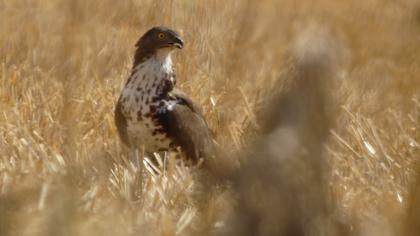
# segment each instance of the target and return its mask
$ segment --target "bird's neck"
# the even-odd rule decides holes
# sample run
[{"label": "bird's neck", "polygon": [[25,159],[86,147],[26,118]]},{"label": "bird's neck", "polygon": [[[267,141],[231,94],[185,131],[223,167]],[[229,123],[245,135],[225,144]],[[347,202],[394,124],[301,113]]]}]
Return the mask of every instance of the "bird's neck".
[{"label": "bird's neck", "polygon": [[154,59],[161,62],[167,61],[169,59],[171,62],[171,58],[170,56],[172,52],[172,48],[163,48],[156,50],[150,50],[142,47],[138,47],[140,48],[137,48],[134,55],[134,59],[133,70],[140,64],[141,64],[148,60],[153,59]]},{"label": "bird's neck", "polygon": [[148,96],[154,96],[163,94],[168,92],[172,89],[173,85],[172,79],[173,75],[172,60],[169,53],[165,54],[161,53],[155,53],[138,64],[133,67],[131,77],[127,83],[126,87],[138,92],[143,93]]}]

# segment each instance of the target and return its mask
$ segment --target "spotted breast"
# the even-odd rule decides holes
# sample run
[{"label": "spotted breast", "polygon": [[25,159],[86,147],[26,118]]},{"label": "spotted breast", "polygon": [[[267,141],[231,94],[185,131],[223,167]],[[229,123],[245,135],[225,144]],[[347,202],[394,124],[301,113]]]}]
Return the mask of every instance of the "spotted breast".
[{"label": "spotted breast", "polygon": [[176,102],[175,98],[169,96],[168,92],[171,91],[175,82],[174,75],[172,68],[172,62],[170,57],[160,58],[156,56],[151,56],[135,67],[125,87],[122,91],[118,104],[119,115],[124,117],[126,121],[125,133],[123,140],[129,147],[137,147],[144,146],[148,152],[167,151],[174,143],[167,137],[161,124],[159,124],[156,114],[165,112],[165,110]]}]

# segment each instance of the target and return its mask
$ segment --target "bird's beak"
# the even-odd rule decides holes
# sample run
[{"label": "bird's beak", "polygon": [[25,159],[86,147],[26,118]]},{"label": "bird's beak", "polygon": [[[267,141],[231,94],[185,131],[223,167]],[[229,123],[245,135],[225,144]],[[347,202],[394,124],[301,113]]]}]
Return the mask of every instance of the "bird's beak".
[{"label": "bird's beak", "polygon": [[179,49],[182,49],[184,44],[183,40],[177,37],[174,39],[174,41],[173,45]]}]

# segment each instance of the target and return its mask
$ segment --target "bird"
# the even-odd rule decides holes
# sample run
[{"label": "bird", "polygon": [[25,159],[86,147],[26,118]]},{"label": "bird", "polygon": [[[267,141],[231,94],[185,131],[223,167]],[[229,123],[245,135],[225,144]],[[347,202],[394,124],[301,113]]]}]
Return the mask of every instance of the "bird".
[{"label": "bird", "polygon": [[145,154],[150,155],[155,152],[159,153],[180,150],[188,160],[197,163],[200,159],[204,160],[214,155],[214,144],[210,129],[198,105],[185,93],[176,87],[176,78],[171,55],[175,50],[183,48],[184,42],[176,31],[164,26],[156,26],[148,30],[140,37],[135,46],[134,60],[130,75],[117,101],[114,114],[115,122],[120,139],[130,149],[138,162],[139,159],[139,151],[143,150]]}]

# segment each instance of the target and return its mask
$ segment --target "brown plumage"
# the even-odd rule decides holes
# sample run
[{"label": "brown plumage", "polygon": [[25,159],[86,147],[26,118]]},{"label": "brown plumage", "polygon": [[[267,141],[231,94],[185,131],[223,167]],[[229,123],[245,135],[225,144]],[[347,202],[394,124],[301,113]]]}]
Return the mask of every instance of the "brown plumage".
[{"label": "brown plumage", "polygon": [[122,142],[134,150],[144,147],[147,153],[175,150],[178,146],[185,153],[186,157],[194,161],[214,155],[213,141],[207,124],[200,110],[187,95],[174,87],[176,83],[170,55],[174,48],[183,48],[183,42],[178,34],[174,31],[164,27],[154,27],[145,33],[136,44],[136,52],[132,72],[122,92],[115,109],[115,122]]},{"label": "brown plumage", "polygon": [[209,157],[214,155],[213,141],[206,122],[199,108],[195,105],[191,99],[186,96],[183,92],[175,88],[170,94],[176,98],[178,102],[173,108],[172,110],[162,114],[157,115],[158,118],[168,136],[173,139],[176,145],[181,147],[186,156],[196,161],[201,157]]}]

